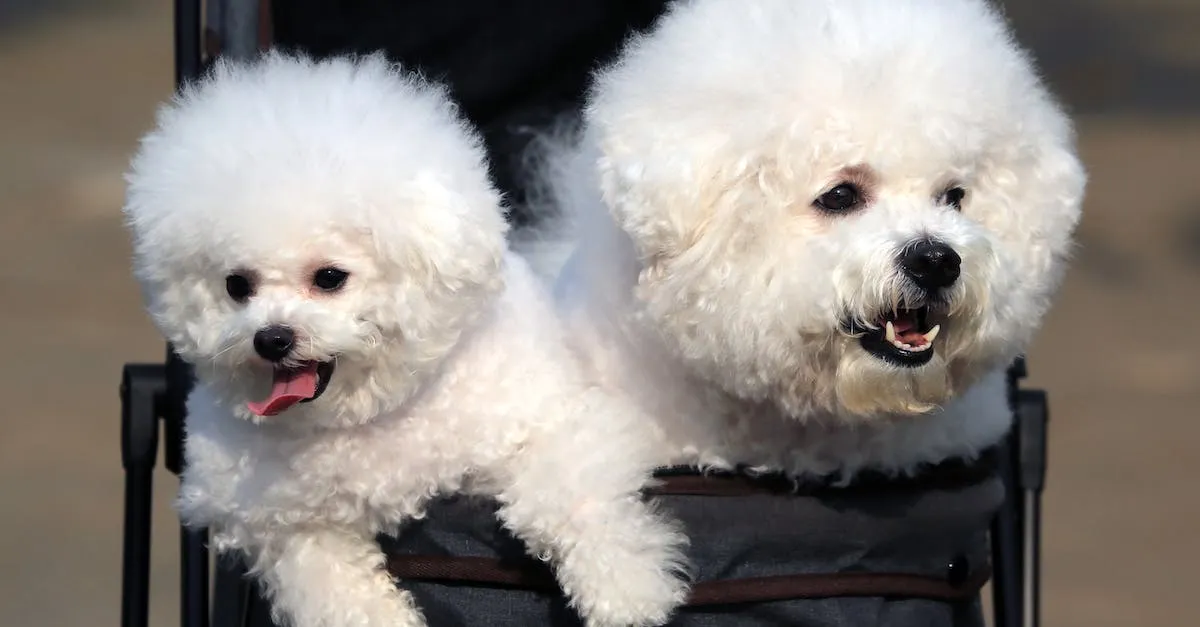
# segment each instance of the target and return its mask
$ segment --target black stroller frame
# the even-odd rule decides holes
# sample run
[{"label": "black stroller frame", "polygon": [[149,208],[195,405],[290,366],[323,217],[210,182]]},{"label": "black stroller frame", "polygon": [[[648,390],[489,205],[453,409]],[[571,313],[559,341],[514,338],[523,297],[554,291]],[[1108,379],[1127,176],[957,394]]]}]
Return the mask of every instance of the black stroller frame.
[{"label": "black stroller frame", "polygon": [[[165,468],[178,476],[182,469],[185,401],[192,384],[192,371],[168,345],[166,359],[161,363],[124,365],[120,387],[122,463],[125,471],[125,495],[121,627],[149,627],[149,610],[152,486],[160,435],[165,439]],[[1022,388],[1020,382],[1027,374],[1024,358],[1016,360],[1007,371],[1009,400],[1014,416],[1011,431],[1001,445],[998,468],[1007,495],[991,526],[993,624],[997,627],[1038,627],[1040,612],[1040,510],[1046,463],[1048,404],[1046,391]],[[207,20],[202,19],[201,0],[174,0],[175,76],[177,88],[201,75],[203,64],[219,54],[240,59],[256,54],[263,39],[260,31],[262,3],[207,1]],[[210,621],[210,595],[215,590],[209,564],[208,531],[180,526],[181,588],[181,627],[226,627],[226,618]],[[216,596],[247,594],[240,571],[218,573],[215,586]],[[219,563],[218,569],[237,567]]]}]

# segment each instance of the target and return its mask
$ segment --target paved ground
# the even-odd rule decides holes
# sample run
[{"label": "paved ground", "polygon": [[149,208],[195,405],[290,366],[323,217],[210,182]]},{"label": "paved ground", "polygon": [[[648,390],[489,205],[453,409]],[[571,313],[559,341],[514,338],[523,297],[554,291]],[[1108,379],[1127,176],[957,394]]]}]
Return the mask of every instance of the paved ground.
[{"label": "paved ground", "polygon": [[[1200,554],[1200,492],[1192,483],[1200,474],[1200,332],[1195,331],[1200,298],[1200,178],[1194,166],[1200,144],[1200,4],[1193,0],[1009,0],[1023,40],[1035,47],[1051,79],[1079,114],[1082,148],[1094,178],[1076,266],[1031,359],[1034,381],[1052,393],[1053,425],[1045,536],[1045,623],[1065,627],[1194,625]],[[135,0],[43,3],[40,19],[17,23],[14,2],[0,2],[0,301],[4,310],[0,341],[12,358],[0,364],[0,392],[8,409],[0,413],[0,564],[0,624],[31,627],[116,625],[118,613],[121,499],[116,386],[121,362],[158,358],[162,347],[143,316],[127,266],[127,242],[118,220],[123,162],[171,84],[169,3]],[[153,625],[176,625],[176,533],[167,504],[175,483],[166,473],[159,475]]]}]

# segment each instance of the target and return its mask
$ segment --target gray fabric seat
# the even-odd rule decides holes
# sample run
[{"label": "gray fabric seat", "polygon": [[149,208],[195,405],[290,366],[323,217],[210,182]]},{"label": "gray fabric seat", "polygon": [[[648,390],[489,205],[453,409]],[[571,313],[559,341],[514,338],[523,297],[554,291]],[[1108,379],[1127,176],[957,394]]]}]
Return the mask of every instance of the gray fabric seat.
[{"label": "gray fabric seat", "polygon": [[[692,603],[671,622],[672,627],[796,626],[983,627],[979,593],[989,574],[988,526],[1004,498],[1003,485],[987,462],[942,465],[911,481],[867,480],[845,488],[793,486],[777,479],[675,477],[653,498],[686,525],[697,587]],[[412,591],[432,627],[480,626],[509,627],[576,627],[582,624],[557,591],[547,567],[527,557],[522,544],[505,531],[494,516],[495,505],[488,500],[457,497],[435,502],[426,518],[409,525],[397,535],[380,538],[401,587]],[[252,606],[246,627],[272,627],[263,602]]]}]

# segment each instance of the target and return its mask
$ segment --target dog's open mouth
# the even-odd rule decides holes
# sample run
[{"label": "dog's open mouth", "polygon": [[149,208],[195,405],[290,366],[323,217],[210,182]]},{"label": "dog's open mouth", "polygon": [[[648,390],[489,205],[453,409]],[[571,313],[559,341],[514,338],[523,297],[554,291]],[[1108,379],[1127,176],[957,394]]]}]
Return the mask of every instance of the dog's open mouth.
[{"label": "dog's open mouth", "polygon": [[[875,357],[894,365],[906,367],[917,367],[928,363],[934,355],[934,342],[941,330],[941,324],[930,324],[930,313],[927,306],[913,309],[903,308],[888,313],[875,322],[876,328],[865,331],[859,338],[862,348]],[[861,328],[851,331],[862,332]]]},{"label": "dog's open mouth", "polygon": [[247,406],[256,416],[274,416],[290,408],[298,403],[310,402],[318,398],[325,390],[333,374],[334,366],[333,361],[325,362],[308,361],[296,367],[287,368],[278,366],[274,368],[272,388],[268,396],[265,400],[248,402]]}]

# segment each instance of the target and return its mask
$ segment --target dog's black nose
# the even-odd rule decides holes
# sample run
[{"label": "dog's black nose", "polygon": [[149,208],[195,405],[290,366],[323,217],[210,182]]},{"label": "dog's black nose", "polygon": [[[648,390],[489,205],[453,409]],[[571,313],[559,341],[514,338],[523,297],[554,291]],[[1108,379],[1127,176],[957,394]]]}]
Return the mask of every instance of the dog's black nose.
[{"label": "dog's black nose", "polygon": [[295,334],[290,328],[278,325],[272,325],[261,329],[255,333],[253,343],[255,350],[263,359],[273,362],[278,362],[284,359],[292,350],[295,340]]},{"label": "dog's black nose", "polygon": [[915,284],[927,290],[935,290],[952,286],[960,275],[961,267],[961,257],[949,246],[938,241],[922,240],[907,247],[901,255],[899,262],[902,269]]}]

